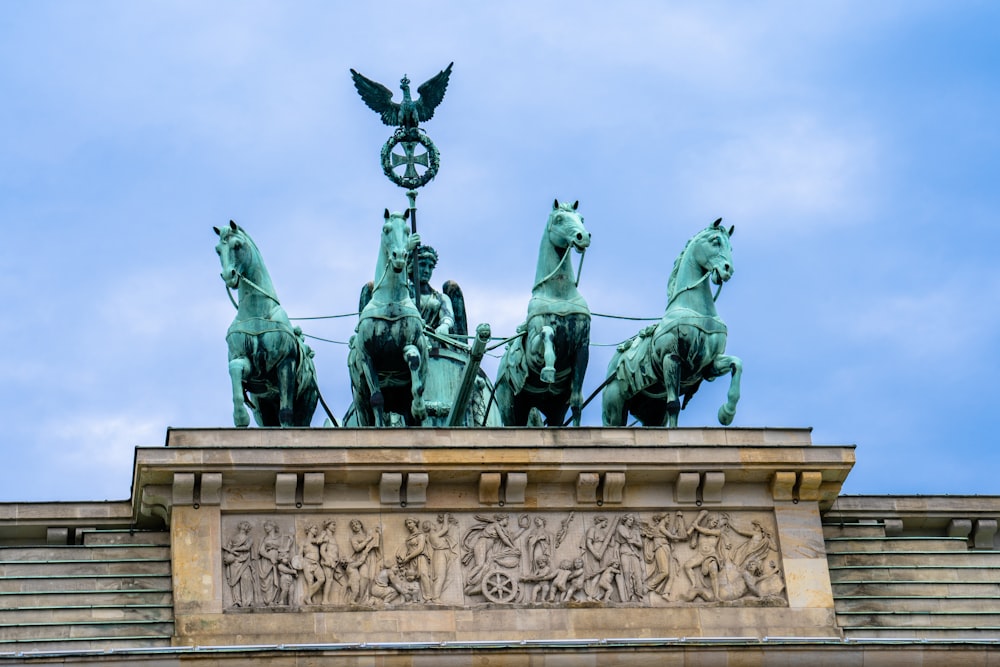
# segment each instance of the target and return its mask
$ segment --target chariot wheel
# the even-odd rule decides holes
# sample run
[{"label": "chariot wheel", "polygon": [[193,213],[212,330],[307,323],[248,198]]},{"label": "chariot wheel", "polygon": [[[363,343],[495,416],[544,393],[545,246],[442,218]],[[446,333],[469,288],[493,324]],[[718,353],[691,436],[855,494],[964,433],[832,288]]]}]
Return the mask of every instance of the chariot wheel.
[{"label": "chariot wheel", "polygon": [[497,603],[510,603],[516,598],[518,587],[517,581],[505,572],[498,570],[494,570],[486,575],[482,583],[482,591],[484,595],[489,601]]}]

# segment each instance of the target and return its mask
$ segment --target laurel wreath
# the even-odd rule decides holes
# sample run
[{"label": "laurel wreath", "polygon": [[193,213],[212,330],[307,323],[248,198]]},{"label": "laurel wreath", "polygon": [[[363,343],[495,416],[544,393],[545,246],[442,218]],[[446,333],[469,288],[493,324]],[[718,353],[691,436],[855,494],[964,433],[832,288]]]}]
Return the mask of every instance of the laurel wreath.
[{"label": "laurel wreath", "polygon": [[[381,153],[381,162],[384,174],[394,183],[402,188],[415,189],[425,185],[436,176],[440,166],[440,152],[424,131],[418,128],[408,129],[400,126],[383,146]],[[414,177],[401,176],[394,172],[390,157],[393,148],[404,142],[420,143],[427,151],[429,164],[424,174]]]}]

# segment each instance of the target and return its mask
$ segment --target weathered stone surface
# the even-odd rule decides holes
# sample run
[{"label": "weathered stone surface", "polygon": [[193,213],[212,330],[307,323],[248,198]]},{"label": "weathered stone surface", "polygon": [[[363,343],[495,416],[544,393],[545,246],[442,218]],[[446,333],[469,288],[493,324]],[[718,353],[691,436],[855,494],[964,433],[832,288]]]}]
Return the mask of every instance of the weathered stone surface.
[{"label": "weathered stone surface", "polygon": [[222,612],[222,575],[218,549],[213,545],[221,545],[220,524],[220,513],[218,507],[204,507],[196,510],[192,507],[174,507],[172,522],[172,570],[175,611],[179,614],[195,610],[203,612]]},{"label": "weathered stone surface", "polygon": [[[245,624],[269,628],[272,619],[301,618],[288,635],[273,634],[275,641],[315,641],[317,635],[349,642],[389,640],[407,627],[413,640],[579,637],[588,627],[621,636],[708,635],[734,633],[836,634],[816,503],[776,503],[768,487],[776,471],[821,470],[832,480],[845,476],[854,458],[851,449],[765,443],[770,438],[762,431],[744,433],[751,445],[731,447],[709,429],[652,430],[660,439],[625,430],[580,428],[507,431],[387,430],[308,434],[283,429],[254,447],[219,448],[219,432],[200,432],[212,446],[198,449],[187,432],[184,449],[140,450],[142,478],[154,483],[180,460],[222,472],[219,527],[200,524],[190,545],[217,544],[213,566],[199,568],[200,582],[177,600],[178,633],[186,642],[227,643],[246,635]],[[271,480],[288,468],[323,473],[322,503],[299,509],[277,504]],[[426,502],[413,507],[399,507],[410,476],[426,475]],[[227,544],[258,564],[229,571]],[[259,592],[267,569],[271,601],[246,603],[250,591]],[[268,520],[276,525],[272,532],[268,570],[260,554]],[[662,446],[682,432],[710,445]],[[586,556],[589,537],[615,557]],[[194,530],[190,515],[172,526],[180,537]],[[692,474],[692,492],[676,493],[680,474]],[[208,596],[210,590],[219,596],[199,608],[192,592]],[[792,599],[804,616],[787,615]],[[233,575],[252,572],[256,583]],[[175,542],[175,557],[185,557]]]},{"label": "weathered stone surface", "polygon": [[813,558],[785,558],[783,562],[784,572],[788,587],[788,598],[789,606],[793,608],[824,608],[829,609],[833,607],[833,597],[826,563],[823,559]]}]

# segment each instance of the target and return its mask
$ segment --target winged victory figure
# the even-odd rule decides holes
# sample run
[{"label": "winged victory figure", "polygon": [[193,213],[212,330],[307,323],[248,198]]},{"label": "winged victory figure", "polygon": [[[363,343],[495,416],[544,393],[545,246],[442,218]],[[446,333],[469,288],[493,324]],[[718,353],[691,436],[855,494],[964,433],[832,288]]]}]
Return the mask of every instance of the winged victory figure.
[{"label": "winged victory figure", "polygon": [[437,106],[441,103],[445,94],[453,64],[451,62],[446,68],[418,87],[419,99],[413,100],[410,94],[410,80],[404,75],[400,83],[403,94],[403,102],[397,103],[392,101],[393,93],[389,88],[362,75],[354,69],[350,70],[355,86],[366,105],[380,115],[385,125],[402,127],[408,130],[416,129],[419,123],[431,119]]}]

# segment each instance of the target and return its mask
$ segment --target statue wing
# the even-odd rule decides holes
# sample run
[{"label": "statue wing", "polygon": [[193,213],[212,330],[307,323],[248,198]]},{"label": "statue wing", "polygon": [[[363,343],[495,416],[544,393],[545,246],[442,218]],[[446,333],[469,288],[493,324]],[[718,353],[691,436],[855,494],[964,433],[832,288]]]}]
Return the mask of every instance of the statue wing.
[{"label": "statue wing", "polygon": [[454,313],[454,322],[453,331],[455,335],[468,336],[468,325],[465,302],[463,293],[459,285],[455,281],[448,280],[442,285],[442,290],[446,296],[450,299]]},{"label": "statue wing", "polygon": [[359,314],[371,300],[374,288],[374,284],[372,280],[362,286],[359,298],[359,305],[358,310]]},{"label": "statue wing", "polygon": [[391,126],[399,125],[399,115],[400,105],[392,101],[393,93],[389,88],[362,75],[352,68],[351,75],[358,93],[368,107],[380,115],[384,124]]},{"label": "statue wing", "polygon": [[448,85],[453,63],[452,61],[446,68],[418,87],[419,98],[415,103],[420,122],[429,120],[433,117],[434,111],[443,99]]}]

